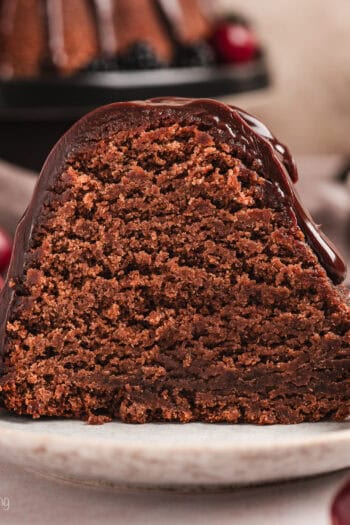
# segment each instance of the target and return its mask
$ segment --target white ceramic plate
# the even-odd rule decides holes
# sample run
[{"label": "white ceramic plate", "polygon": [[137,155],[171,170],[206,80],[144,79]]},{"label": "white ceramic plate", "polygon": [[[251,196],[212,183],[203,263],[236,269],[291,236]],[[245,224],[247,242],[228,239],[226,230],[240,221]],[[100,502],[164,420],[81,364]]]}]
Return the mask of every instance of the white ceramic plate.
[{"label": "white ceramic plate", "polygon": [[82,422],[65,420],[36,420],[13,416],[2,411],[0,419],[0,457],[43,473],[84,482],[128,487],[135,486],[166,488],[193,487],[211,487],[254,484],[314,475],[333,471],[350,466],[350,422],[338,423],[320,423],[285,426],[280,425],[260,427],[251,425],[199,424],[156,424],[132,425],[114,422],[99,426],[90,426]]}]

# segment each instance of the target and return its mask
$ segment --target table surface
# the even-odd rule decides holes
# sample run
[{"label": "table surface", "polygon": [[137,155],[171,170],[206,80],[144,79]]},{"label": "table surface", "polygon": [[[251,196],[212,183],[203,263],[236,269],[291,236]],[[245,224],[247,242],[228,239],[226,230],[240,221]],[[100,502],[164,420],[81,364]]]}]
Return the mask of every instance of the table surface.
[{"label": "table surface", "polygon": [[[190,524],[281,525],[330,525],[330,503],[338,488],[350,474],[350,470],[310,479],[260,487],[253,487],[220,493],[184,494],[172,492],[145,492],[119,491],[88,487],[45,477],[24,470],[20,467],[2,463],[0,467],[0,523],[5,525],[32,524],[69,524],[78,521],[85,524],[103,523],[108,525],[113,523],[130,524]],[[302,174],[300,192],[318,220],[322,219],[329,235],[340,245],[344,254],[349,257],[349,249],[345,239],[346,229],[344,225],[349,211],[349,198],[342,188],[334,186],[334,191],[329,191],[328,181],[342,161],[336,157],[303,157],[299,162]],[[34,177],[4,163],[0,163],[0,224],[12,230],[15,222],[22,213],[34,184]],[[310,179],[317,180],[319,184],[310,184]]]},{"label": "table surface", "polygon": [[[79,522],[85,525],[100,523],[106,524],[139,525],[173,525],[177,524],[210,525],[330,525],[329,510],[333,496],[350,471],[325,476],[303,481],[260,487],[254,487],[227,492],[198,494],[125,492],[86,487],[42,477],[12,465],[0,464],[0,523],[6,525],[17,525],[32,524],[45,525],[68,524]],[[9,508],[5,511],[5,505],[1,506],[1,502],[9,502]]]}]

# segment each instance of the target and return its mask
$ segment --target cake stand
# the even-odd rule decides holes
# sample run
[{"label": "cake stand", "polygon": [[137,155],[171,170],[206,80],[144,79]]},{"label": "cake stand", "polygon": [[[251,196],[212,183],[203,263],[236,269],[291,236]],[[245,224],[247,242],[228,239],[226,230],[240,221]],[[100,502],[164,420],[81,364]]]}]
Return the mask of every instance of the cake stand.
[{"label": "cake stand", "polygon": [[0,82],[0,158],[31,169],[39,170],[49,151],[65,130],[69,128],[73,122],[95,107],[117,101],[144,99],[160,96],[200,97],[212,98],[264,88],[269,84],[268,69],[263,55],[254,61],[242,65],[186,68],[172,68],[144,71],[86,72],[67,78],[59,78],[52,76],[23,80],[13,80]]}]

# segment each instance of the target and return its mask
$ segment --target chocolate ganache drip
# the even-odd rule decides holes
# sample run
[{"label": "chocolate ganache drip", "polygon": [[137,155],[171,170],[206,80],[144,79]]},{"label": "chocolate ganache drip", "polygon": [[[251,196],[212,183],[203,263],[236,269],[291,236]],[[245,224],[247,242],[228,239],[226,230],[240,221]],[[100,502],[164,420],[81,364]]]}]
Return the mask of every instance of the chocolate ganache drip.
[{"label": "chocolate ganache drip", "polygon": [[[279,142],[272,134],[268,128],[257,119],[249,114],[232,107],[232,112],[237,113],[249,127],[254,134],[267,143],[272,154],[271,158],[273,162],[273,166],[266,166],[273,170],[266,172],[274,175],[274,182],[278,184],[280,189],[285,195],[289,201],[290,208],[294,211],[297,217],[298,223],[303,231],[307,241],[317,255],[320,262],[326,270],[329,276],[335,284],[339,284],[346,278],[346,264],[334,246],[330,241],[323,233],[320,228],[313,220],[307,209],[303,205],[298,193],[291,183],[296,183],[298,179],[298,173],[296,165],[287,147]],[[264,166],[269,164],[269,158],[263,154],[262,161]]]},{"label": "chocolate ganache drip", "polygon": [[[256,118],[238,108],[208,99],[158,98],[142,101],[112,104],[96,110],[84,117],[63,136],[46,161],[32,201],[17,230],[16,237],[16,253],[13,257],[9,272],[9,279],[18,277],[23,263],[23,254],[29,245],[32,228],[36,213],[44,201],[47,189],[59,172],[60,167],[64,165],[69,140],[79,142],[79,136],[85,133],[94,137],[95,129],[113,121],[118,125],[119,119],[130,119],[134,108],[145,108],[145,122],[158,112],[165,117],[174,111],[179,112],[179,118],[200,116],[239,147],[246,156],[255,159],[254,165],[277,189],[282,202],[296,219],[305,236],[306,240],[311,247],[334,284],[339,284],[346,278],[346,267],[345,263],[332,244],[322,232],[303,205],[294,186],[298,178],[297,168],[288,148],[278,141],[266,126]],[[3,294],[8,295],[12,293],[6,285]]]},{"label": "chocolate ganache drip", "polygon": [[334,246],[320,229],[304,206],[294,186],[298,179],[298,173],[296,165],[287,147],[277,140],[268,128],[255,117],[236,107],[223,104],[219,102],[207,99],[186,99],[176,98],[156,98],[146,102],[153,105],[155,104],[164,106],[185,105],[192,111],[205,112],[213,116],[216,126],[224,128],[228,131],[234,141],[242,148],[261,161],[261,172],[275,184],[283,200],[295,215],[308,243],[315,253],[329,276],[335,284],[340,284],[346,278],[346,264]]}]

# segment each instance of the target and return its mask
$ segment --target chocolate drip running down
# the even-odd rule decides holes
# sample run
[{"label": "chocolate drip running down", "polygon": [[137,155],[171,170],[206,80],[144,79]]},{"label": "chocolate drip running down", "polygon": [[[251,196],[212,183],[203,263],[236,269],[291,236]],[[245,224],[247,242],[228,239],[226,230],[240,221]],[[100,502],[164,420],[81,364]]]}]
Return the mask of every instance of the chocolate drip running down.
[{"label": "chocolate drip running down", "polygon": [[111,56],[115,54],[117,50],[117,37],[114,22],[114,4],[113,0],[93,0],[93,7],[96,14],[97,27],[101,50],[105,56]]},{"label": "chocolate drip running down", "polygon": [[214,115],[215,125],[226,129],[234,140],[238,142],[244,150],[254,152],[261,163],[261,169],[267,177],[271,176],[284,202],[295,214],[308,243],[314,251],[329,276],[336,285],[342,283],[346,276],[346,264],[332,243],[323,233],[303,205],[293,184],[298,181],[298,173],[296,165],[287,147],[278,141],[267,127],[255,117],[233,106],[229,106],[209,100],[194,101],[190,99],[168,99],[156,98],[145,103],[168,106],[185,103]]},{"label": "chocolate drip running down", "polygon": [[[335,284],[339,284],[346,278],[346,264],[334,246],[323,233],[320,228],[313,220],[306,208],[304,207],[296,190],[288,179],[288,174],[291,181],[295,184],[298,180],[298,173],[296,165],[287,147],[279,142],[277,140],[263,123],[254,117],[233,107],[231,111],[237,111],[249,126],[254,133],[258,135],[268,143],[274,152],[273,159],[278,169],[277,173],[273,166],[268,166],[273,169],[271,173],[277,175],[275,182],[279,183],[279,188],[287,195],[290,200],[290,206],[294,211],[298,219],[298,223],[302,229],[309,244],[317,255],[320,261]],[[263,156],[264,165],[269,157]]]},{"label": "chocolate drip running down", "polygon": [[46,17],[49,41],[49,48],[51,52],[51,59],[55,67],[65,67],[67,62],[68,58],[65,48],[64,23],[64,18],[62,2],[59,0],[46,0],[45,4],[46,8]]},{"label": "chocolate drip running down", "polygon": [[210,32],[208,21],[214,19],[214,12],[209,12],[208,8],[202,0],[197,0],[192,3],[186,3],[186,0],[154,0],[154,5],[160,18],[167,29],[168,34],[175,46],[179,45],[188,44],[197,40],[199,41],[209,36]]},{"label": "chocolate drip running down", "polygon": [[[253,131],[255,133],[268,142],[274,151],[274,161],[278,170],[276,180],[280,189],[287,195],[290,200],[290,206],[294,211],[298,219],[298,223],[302,229],[309,244],[317,255],[320,261],[335,284],[339,284],[346,278],[346,264],[334,246],[323,233],[320,228],[313,220],[306,208],[304,207],[296,190],[288,180],[288,175],[293,183],[298,182],[298,173],[296,165],[287,147],[279,142],[271,133],[266,126],[257,119],[248,114],[233,108],[233,111],[237,111]],[[266,162],[266,157],[263,157],[263,162]],[[276,171],[272,169],[272,175]]]},{"label": "chocolate drip running down", "polygon": [[157,0],[156,5],[167,26],[170,35],[175,41],[180,40],[180,32],[185,22],[183,18],[183,12],[179,3],[179,0]]}]

